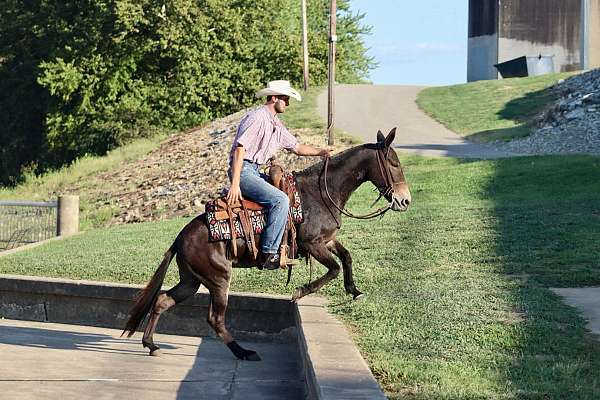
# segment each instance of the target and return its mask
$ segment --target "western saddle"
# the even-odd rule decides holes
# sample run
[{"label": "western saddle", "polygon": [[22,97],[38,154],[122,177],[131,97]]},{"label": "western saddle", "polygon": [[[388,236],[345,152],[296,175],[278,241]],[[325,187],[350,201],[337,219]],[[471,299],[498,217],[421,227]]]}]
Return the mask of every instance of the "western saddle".
[{"label": "western saddle", "polygon": [[[245,241],[254,260],[258,258],[259,254],[258,245],[250,216],[248,211],[255,211],[264,210],[265,207],[251,200],[245,199],[231,205],[227,203],[226,197],[221,197],[215,201],[216,210],[215,215],[217,220],[228,220],[231,234],[230,244],[233,257],[237,257],[237,247],[235,244],[237,238],[234,219],[239,219]],[[282,240],[280,248],[280,267],[284,269],[289,265],[293,265],[297,263],[295,260],[297,254],[296,235],[296,229],[295,224],[289,212],[285,231]],[[288,184],[286,179],[282,179],[284,176],[284,171],[282,165],[276,164],[273,160],[269,169],[269,176],[271,184],[286,193],[290,200],[290,204],[293,204],[294,190]]]}]

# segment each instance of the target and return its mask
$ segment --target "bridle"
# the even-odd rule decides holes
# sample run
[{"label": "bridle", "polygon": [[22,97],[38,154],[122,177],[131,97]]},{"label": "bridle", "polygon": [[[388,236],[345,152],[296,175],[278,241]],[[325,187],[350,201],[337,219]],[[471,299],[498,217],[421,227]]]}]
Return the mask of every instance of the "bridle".
[{"label": "bridle", "polygon": [[[380,198],[389,195],[393,190],[393,185],[397,183],[406,183],[405,181],[395,182],[391,172],[391,167],[389,166],[388,159],[390,148],[385,146],[383,143],[379,143],[377,150],[377,161],[380,173],[384,181],[384,187],[376,186],[380,194],[371,207],[375,205]],[[368,214],[362,215],[356,215],[345,209],[339,207],[332,198],[328,190],[327,177],[329,158],[326,158],[324,165],[324,170],[323,177],[325,192],[329,201],[335,208],[343,214],[351,218],[360,219],[371,219],[382,215],[392,208],[393,199],[388,205]],[[335,215],[327,203],[325,204],[334,218],[339,228],[340,224]]]}]

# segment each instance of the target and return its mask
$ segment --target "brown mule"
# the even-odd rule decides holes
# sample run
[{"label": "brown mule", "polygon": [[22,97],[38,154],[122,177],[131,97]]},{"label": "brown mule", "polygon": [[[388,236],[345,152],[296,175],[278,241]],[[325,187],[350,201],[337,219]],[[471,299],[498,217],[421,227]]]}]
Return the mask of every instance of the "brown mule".
[{"label": "brown mule", "polygon": [[[295,290],[292,298],[293,302],[317,290],[339,275],[340,267],[333,256],[341,260],[345,291],[356,299],[362,295],[353,282],[352,261],[349,251],[335,238],[341,222],[341,214],[343,209],[351,194],[363,183],[368,181],[374,184],[389,202],[388,210],[405,211],[410,204],[411,196],[396,151],[389,151],[395,135],[395,127],[386,137],[378,131],[377,143],[357,146],[331,158],[327,164],[320,162],[296,174],[297,183],[303,206],[305,222],[298,226],[297,237],[299,253],[303,255],[311,255],[328,269],[325,275]],[[148,284],[137,296],[123,333],[131,337],[148,314],[150,315],[142,340],[143,346],[150,349],[150,355],[156,355],[159,348],[153,341],[153,334],[160,316],[166,310],[196,293],[201,283],[211,293],[207,321],[238,359],[257,361],[261,359],[255,351],[244,349],[236,342],[226,328],[225,319],[232,267],[256,266],[242,238],[237,240],[237,257],[228,259],[227,242],[210,242],[203,214],[194,219],[182,229]],[[165,293],[159,293],[168,267],[175,254],[179,268],[180,282]]]}]

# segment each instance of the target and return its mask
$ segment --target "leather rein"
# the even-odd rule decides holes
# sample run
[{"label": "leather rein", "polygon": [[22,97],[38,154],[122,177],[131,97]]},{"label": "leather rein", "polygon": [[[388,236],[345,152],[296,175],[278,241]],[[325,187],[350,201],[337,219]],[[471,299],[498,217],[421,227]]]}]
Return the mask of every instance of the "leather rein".
[{"label": "leather rein", "polygon": [[[386,161],[389,153],[389,146],[384,154],[383,146],[377,149],[377,160],[379,169],[385,183],[385,187],[383,189],[377,185],[377,190],[379,191],[379,195],[372,206],[376,204],[382,196],[386,196],[393,191],[393,186],[395,183],[389,167]],[[357,219],[371,219],[382,215],[392,208],[392,201],[386,206],[375,211],[364,215],[356,215],[345,209],[338,206],[331,196],[328,190],[327,179],[329,159],[328,157],[324,163],[324,186],[327,197],[333,206],[344,215]],[[339,228],[340,224],[328,204],[326,202],[326,205],[330,212],[334,217]]]}]

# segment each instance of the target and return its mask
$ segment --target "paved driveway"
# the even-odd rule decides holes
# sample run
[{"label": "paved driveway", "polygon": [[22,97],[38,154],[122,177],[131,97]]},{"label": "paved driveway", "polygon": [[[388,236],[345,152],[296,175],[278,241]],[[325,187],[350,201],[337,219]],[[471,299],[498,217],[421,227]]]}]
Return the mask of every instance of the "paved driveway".
[{"label": "paved driveway", "polygon": [[[335,100],[335,125],[367,142],[374,142],[378,128],[386,134],[394,127],[398,127],[394,146],[403,151],[424,155],[475,158],[492,158],[505,157],[510,155],[490,147],[469,142],[429,117],[419,109],[415,102],[417,95],[424,87],[416,86],[351,85],[336,85],[334,90]],[[318,112],[327,121],[327,90],[318,97]]]}]

